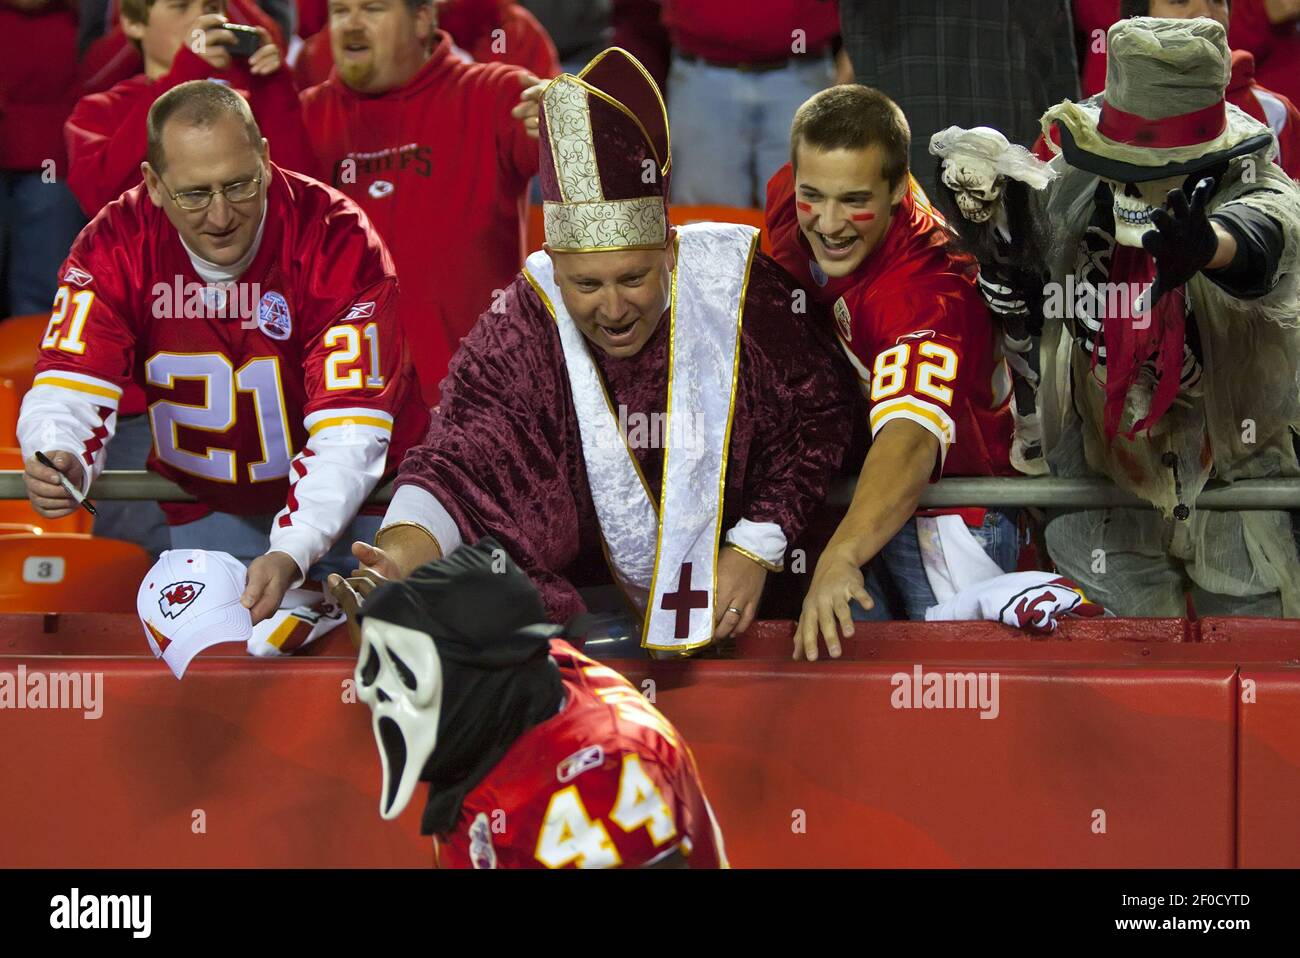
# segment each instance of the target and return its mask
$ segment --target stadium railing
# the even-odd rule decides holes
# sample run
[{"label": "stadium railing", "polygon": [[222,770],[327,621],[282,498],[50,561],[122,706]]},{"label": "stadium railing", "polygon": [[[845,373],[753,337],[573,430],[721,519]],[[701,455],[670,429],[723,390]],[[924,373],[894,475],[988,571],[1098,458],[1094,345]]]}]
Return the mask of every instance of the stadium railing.
[{"label": "stadium railing", "polygon": [[[1122,507],[1129,508],[1151,508],[1150,504],[1101,479],[1023,478],[947,478],[926,488],[919,504],[924,508],[969,507],[1009,508],[1024,507],[1061,511]],[[1212,486],[1203,491],[1195,503],[1198,509],[1246,511],[1269,510],[1300,510],[1300,479],[1256,479]],[[195,501],[171,481],[143,470],[105,471],[90,489],[90,499],[110,500]],[[21,470],[0,470],[0,499],[26,499]],[[836,484],[828,499],[831,505],[846,506],[855,491],[853,479]],[[390,483],[375,491],[369,502],[386,503],[391,498],[392,488]]]}]

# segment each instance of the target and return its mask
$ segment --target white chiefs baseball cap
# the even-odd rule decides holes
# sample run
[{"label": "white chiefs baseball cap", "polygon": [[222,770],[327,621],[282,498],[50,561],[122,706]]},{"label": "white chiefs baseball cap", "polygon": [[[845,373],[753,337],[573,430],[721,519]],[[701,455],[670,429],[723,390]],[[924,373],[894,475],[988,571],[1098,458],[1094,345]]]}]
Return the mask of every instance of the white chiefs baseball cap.
[{"label": "white chiefs baseball cap", "polygon": [[245,566],[228,553],[203,550],[170,550],[164,552],[142,581],[137,598],[137,610],[153,653],[166,662],[179,680],[190,662],[199,652],[216,645],[231,642],[246,643],[252,633],[251,613],[239,603],[248,577]]}]

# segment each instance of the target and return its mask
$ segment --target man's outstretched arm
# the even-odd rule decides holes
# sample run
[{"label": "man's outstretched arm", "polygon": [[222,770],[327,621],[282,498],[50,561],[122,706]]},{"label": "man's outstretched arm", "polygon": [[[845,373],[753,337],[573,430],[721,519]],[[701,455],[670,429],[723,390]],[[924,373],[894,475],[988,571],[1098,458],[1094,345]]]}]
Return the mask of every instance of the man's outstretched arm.
[{"label": "man's outstretched arm", "polygon": [[876,435],[859,476],[851,506],[817,563],[803,606],[795,636],[794,659],[817,659],[819,634],[833,659],[841,655],[840,632],[846,639],[854,632],[849,602],[855,598],[866,609],[873,604],[866,589],[862,569],[900,529],[915,510],[932,473],[939,453],[939,440],[931,431],[909,420],[895,419],[884,425]]}]

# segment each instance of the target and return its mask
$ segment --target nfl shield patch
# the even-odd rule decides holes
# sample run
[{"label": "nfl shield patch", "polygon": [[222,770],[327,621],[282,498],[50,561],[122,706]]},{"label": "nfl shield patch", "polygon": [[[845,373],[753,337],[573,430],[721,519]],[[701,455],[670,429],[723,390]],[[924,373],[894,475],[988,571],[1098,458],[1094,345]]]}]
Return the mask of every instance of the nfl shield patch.
[{"label": "nfl shield patch", "polygon": [[271,290],[262,296],[258,306],[258,326],[264,334],[273,339],[282,341],[290,338],[292,331],[292,322],[288,304],[282,294]]}]

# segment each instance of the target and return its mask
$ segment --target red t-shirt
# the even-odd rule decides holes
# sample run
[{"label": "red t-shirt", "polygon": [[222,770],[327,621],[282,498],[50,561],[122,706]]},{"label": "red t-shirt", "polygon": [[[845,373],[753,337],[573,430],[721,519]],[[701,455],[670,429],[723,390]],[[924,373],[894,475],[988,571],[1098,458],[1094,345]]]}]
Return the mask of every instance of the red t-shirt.
[{"label": "red t-shirt", "polygon": [[41,11],[25,13],[0,3],[0,37],[7,38],[4,55],[0,59],[0,171],[39,171],[46,160],[54,159],[57,179],[66,179],[67,165],[62,133],[63,124],[77,99],[77,14],[58,0]]},{"label": "red t-shirt", "polygon": [[675,48],[691,55],[726,64],[776,61],[789,58],[798,52],[815,53],[828,50],[840,28],[837,3],[826,0],[710,0],[706,3],[689,0],[663,0],[662,21],[669,31]]},{"label": "red t-shirt", "polygon": [[916,183],[897,209],[881,244],[847,277],[828,280],[817,265],[796,218],[793,171],[788,163],[769,181],[766,212],[773,256],[817,301],[832,305],[836,336],[858,375],[869,404],[872,436],[890,421],[902,418],[922,426],[939,438],[941,452],[932,477],[1016,475],[1009,458],[1012,435],[1009,373],[998,347],[998,332],[974,283],[974,260],[951,249],[949,232]]},{"label": "red t-shirt", "polygon": [[[170,522],[187,522],[213,510],[242,514],[272,513],[286,507],[291,460],[325,419],[303,420],[326,409],[346,410],[360,422],[371,409],[373,418],[393,421],[385,473],[394,473],[406,449],[421,439],[428,420],[395,320],[396,281],[392,262],[376,232],[355,204],[317,181],[273,167],[261,246],[223,308],[203,305],[203,283],[175,229],[141,184],[101,210],[79,236],[59,272],[62,282],[36,371],[36,382],[71,391],[72,397],[107,396],[133,381],[144,388],[156,437],[148,466],[199,498],[199,504],[163,503]],[[88,465],[101,446],[102,432],[80,451]]]},{"label": "red t-shirt", "polygon": [[502,64],[469,64],[454,54],[449,37],[440,33],[431,58],[407,85],[380,95],[362,95],[350,89],[334,73],[329,81],[302,93],[303,117],[328,182],[356,200],[368,214],[394,256],[402,289],[400,316],[427,401],[434,404],[449,361],[461,339],[493,301],[494,291],[507,289],[523,262],[526,224],[526,189],[538,166],[538,144],[511,115],[523,89],[520,70]]},{"label": "red t-shirt", "polygon": [[560,668],[566,701],[558,714],[521,735],[483,780],[465,797],[455,832],[435,841],[435,860],[440,868],[588,868],[639,867],[680,850],[693,869],[727,867],[722,837],[707,800],[690,749],[669,722],[619,673],[590,659],[562,640],[551,640],[551,655]]}]

